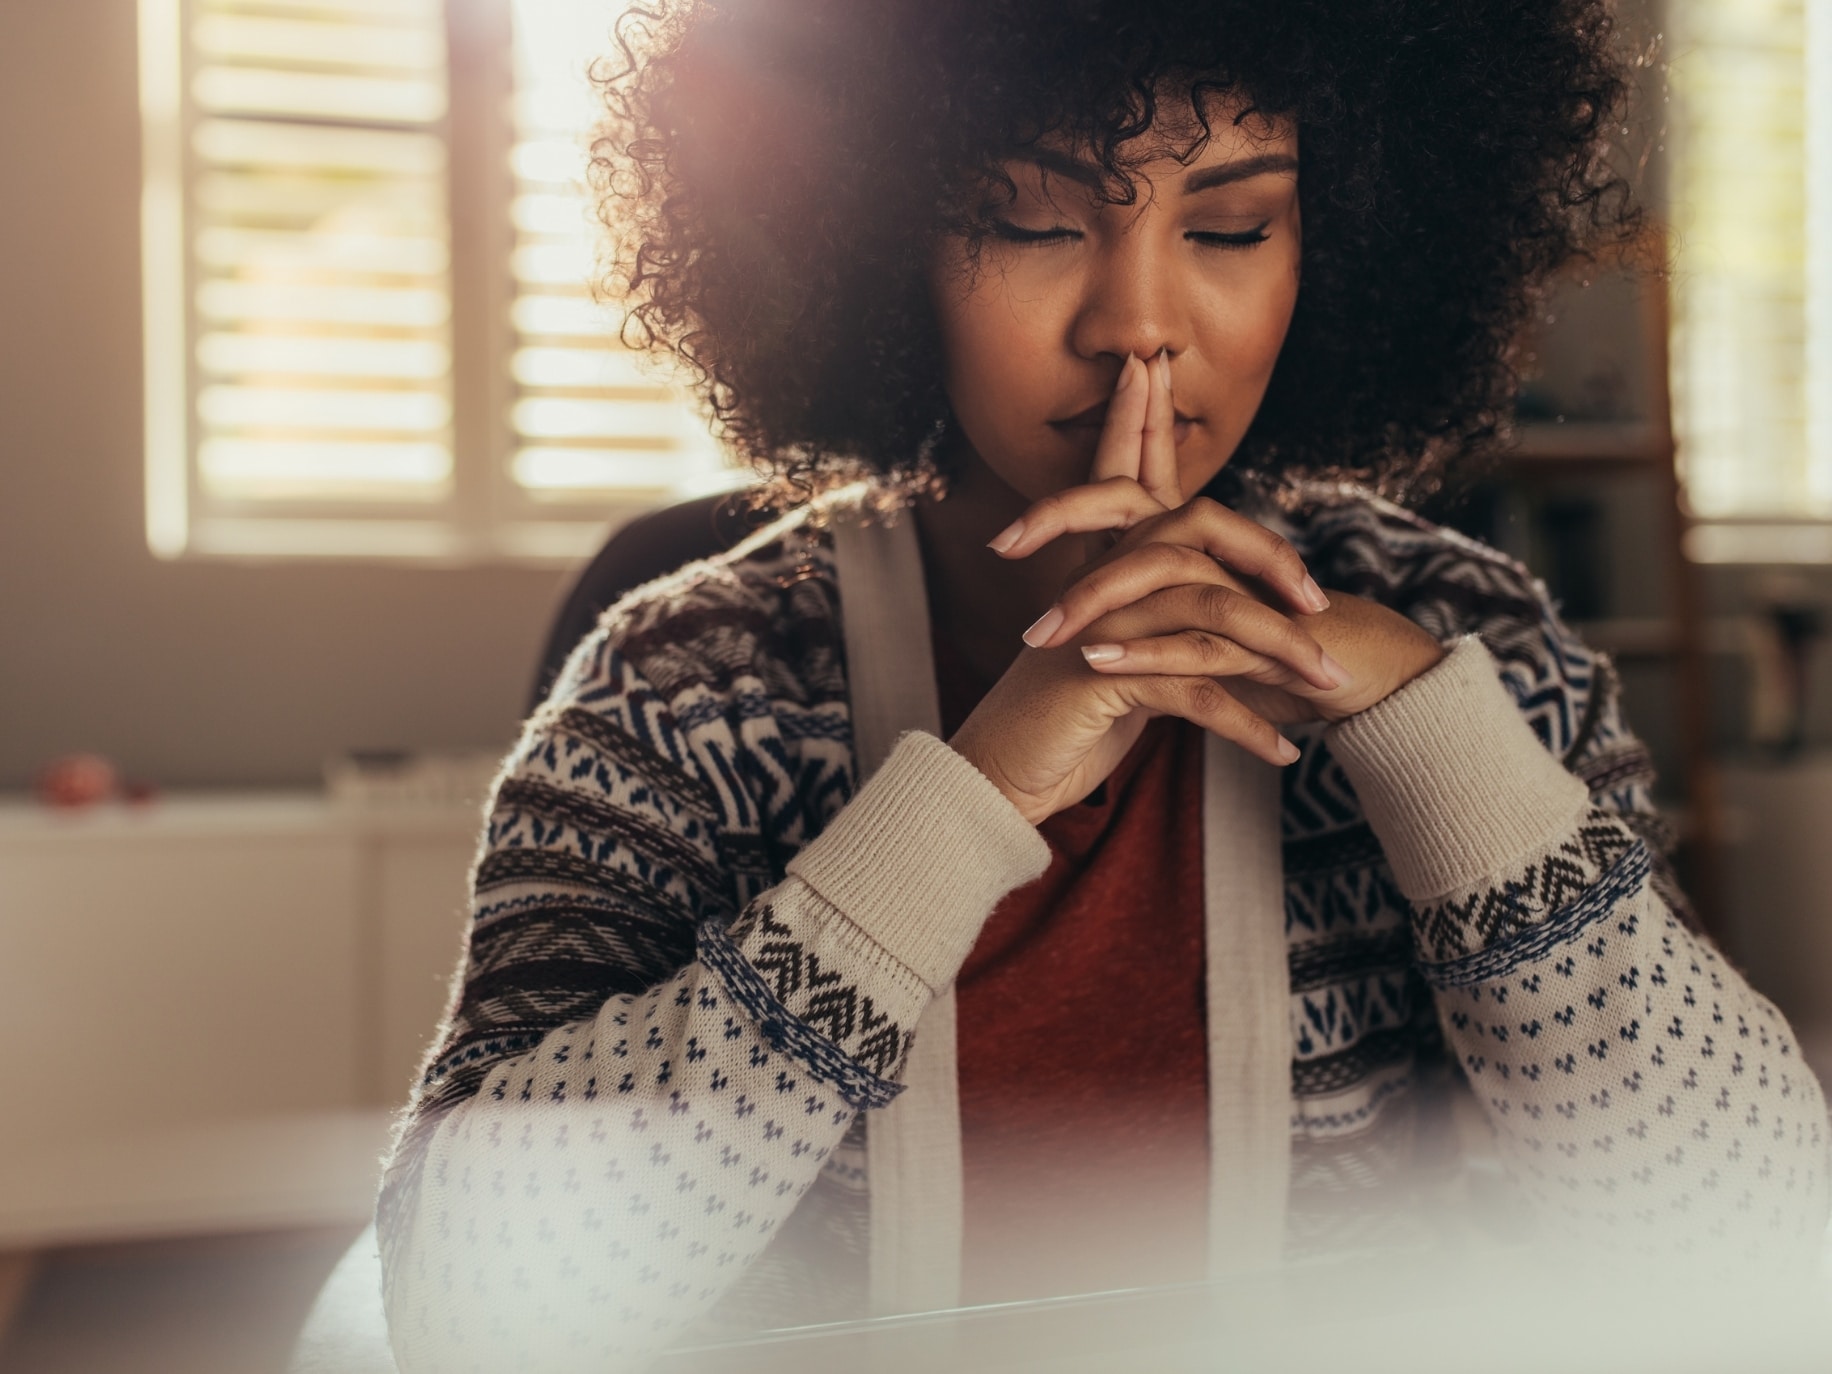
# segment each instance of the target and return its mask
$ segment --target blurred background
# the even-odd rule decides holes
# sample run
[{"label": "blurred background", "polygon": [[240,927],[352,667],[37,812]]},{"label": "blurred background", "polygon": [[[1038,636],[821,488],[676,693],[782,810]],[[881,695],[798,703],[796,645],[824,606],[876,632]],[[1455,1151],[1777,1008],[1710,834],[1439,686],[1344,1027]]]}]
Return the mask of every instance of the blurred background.
[{"label": "blurred background", "polygon": [[[545,636],[578,569],[623,521],[735,483],[691,408],[617,342],[615,313],[590,295],[598,254],[584,172],[595,103],[586,75],[622,5],[611,0],[7,0],[0,10],[0,1001],[0,1372],[281,1369],[314,1295],[366,1222],[389,1118],[438,1015],[459,946],[481,792],[525,709]],[[1435,501],[1432,513],[1524,559],[1618,668],[1631,721],[1655,751],[1689,886],[1719,941],[1796,1023],[1823,1073],[1832,1054],[1832,360],[1832,10],[1808,0],[1623,0],[1626,41],[1651,56],[1622,145],[1656,225],[1634,256],[1576,271],[1553,292],[1527,340],[1518,442]]]}]

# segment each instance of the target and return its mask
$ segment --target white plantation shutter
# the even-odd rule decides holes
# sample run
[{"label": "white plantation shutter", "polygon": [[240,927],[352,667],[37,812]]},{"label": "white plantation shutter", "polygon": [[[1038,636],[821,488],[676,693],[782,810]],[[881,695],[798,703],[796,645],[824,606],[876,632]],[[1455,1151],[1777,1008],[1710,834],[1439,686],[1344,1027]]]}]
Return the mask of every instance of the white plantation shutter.
[{"label": "white plantation shutter", "polygon": [[512,275],[515,283],[511,474],[520,488],[536,501],[559,503],[597,502],[617,493],[658,497],[724,480],[719,453],[697,416],[619,342],[616,303],[593,300],[590,283],[599,275],[599,229],[586,183],[589,136],[601,108],[587,75],[592,60],[610,52],[615,9],[597,0],[514,0],[516,74]]},{"label": "white plantation shutter", "polygon": [[146,127],[146,252],[148,542],[162,555],[572,559],[596,549],[609,522],[685,492],[731,483],[703,423],[616,342],[617,311],[590,298],[595,239],[581,174],[597,107],[584,72],[607,47],[618,4],[540,0],[510,9],[502,0],[142,0],[142,98]]},{"label": "white plantation shutter", "polygon": [[1672,9],[1672,194],[1677,266],[1674,278],[1673,399],[1689,503],[1702,524],[1692,531],[1688,550],[1705,561],[1832,561],[1832,384],[1832,91],[1832,7],[1817,0],[1675,0]]}]

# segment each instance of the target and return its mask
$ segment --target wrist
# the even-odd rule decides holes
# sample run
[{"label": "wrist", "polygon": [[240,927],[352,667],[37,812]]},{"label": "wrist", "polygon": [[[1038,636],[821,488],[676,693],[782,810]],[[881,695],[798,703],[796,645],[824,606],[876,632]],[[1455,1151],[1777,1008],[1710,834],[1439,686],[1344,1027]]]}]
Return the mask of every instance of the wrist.
[{"label": "wrist", "polygon": [[1395,632],[1382,644],[1376,668],[1363,669],[1365,688],[1342,693],[1340,699],[1317,699],[1317,713],[1331,725],[1347,720],[1380,704],[1443,662],[1447,655],[1447,650],[1423,629],[1395,615]]},{"label": "wrist", "polygon": [[1029,825],[1036,827],[1049,813],[1039,801],[1015,785],[998,767],[990,751],[982,747],[984,743],[970,718],[947,742],[948,746],[982,775],[1018,812]]},{"label": "wrist", "polygon": [[1438,665],[1364,712],[1331,727],[1330,749],[1344,768],[1405,895],[1414,902],[1431,901],[1504,869],[1571,825],[1587,803],[1586,789],[1545,747],[1521,713],[1480,641],[1472,636],[1460,642]]},{"label": "wrist", "polygon": [[1049,863],[1048,847],[1034,829],[1018,824],[985,778],[933,736],[914,731],[903,736],[886,761],[820,835],[787,864],[787,873],[802,880],[837,912],[936,992],[952,980],[988,913],[1008,891],[1034,879]]}]

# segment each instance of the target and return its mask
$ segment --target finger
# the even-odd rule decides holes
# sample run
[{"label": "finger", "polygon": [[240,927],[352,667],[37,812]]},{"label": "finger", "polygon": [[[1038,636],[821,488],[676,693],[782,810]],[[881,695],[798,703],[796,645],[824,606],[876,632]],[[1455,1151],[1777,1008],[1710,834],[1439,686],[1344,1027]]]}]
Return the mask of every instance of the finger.
[{"label": "finger", "polygon": [[1115,476],[1091,485],[1072,487],[1042,498],[990,542],[989,546],[1006,558],[1024,557],[1064,534],[1130,530],[1145,520],[1165,514],[1165,510],[1134,478]]},{"label": "finger", "polygon": [[[1080,646],[1085,661],[1099,673],[1169,676],[1206,676],[1216,680],[1237,679],[1282,690],[1305,700],[1326,697],[1331,693],[1284,663],[1244,647],[1237,641],[1196,628],[1187,628],[1172,634]],[[1324,654],[1326,665],[1335,662]]]},{"label": "finger", "polygon": [[1096,627],[1103,643],[1195,627],[1238,640],[1251,650],[1289,664],[1317,687],[1337,687],[1344,676],[1326,665],[1322,646],[1299,625],[1253,595],[1211,557],[1184,544],[1146,544],[1090,567],[1023,636],[1033,650],[1071,643],[1085,628]]},{"label": "finger", "polygon": [[1301,555],[1287,540],[1257,522],[1206,497],[1199,496],[1172,511],[1149,532],[1149,538],[1198,548],[1237,573],[1259,580],[1276,591],[1301,613],[1315,613],[1327,609],[1329,601],[1308,571]]},{"label": "finger", "polygon": [[1152,543],[1106,558],[1083,571],[1057,601],[1021,636],[1031,648],[1045,648],[1067,643],[1095,621],[1169,587],[1192,583],[1217,584],[1228,575],[1210,557],[1178,544]]},{"label": "finger", "polygon": [[1110,401],[1090,474],[1090,481],[1098,482],[1115,476],[1137,480],[1140,473],[1140,440],[1147,416],[1149,397],[1149,371],[1143,361],[1129,354],[1123,365]]},{"label": "finger", "polygon": [[[1145,594],[1111,614],[1089,618],[1093,642],[1110,645],[1193,630],[1203,632],[1203,638],[1190,644],[1199,652],[1216,639],[1233,642],[1250,653],[1283,665],[1316,689],[1326,692],[1349,684],[1349,675],[1299,623],[1267,606],[1249,593],[1219,583],[1182,583]],[[1079,630],[1067,628],[1066,620],[1064,630],[1051,636],[1055,642],[1071,642]],[[1212,673],[1219,671],[1199,664],[1174,671]]]},{"label": "finger", "polygon": [[1141,437],[1138,478],[1147,491],[1165,507],[1174,508],[1184,504],[1176,453],[1174,398],[1172,394],[1168,350],[1160,350],[1149,366],[1150,380],[1148,399]]},{"label": "finger", "polygon": [[1131,704],[1188,720],[1206,730],[1235,743],[1274,766],[1288,765],[1299,757],[1299,750],[1269,723],[1208,677],[1159,677],[1143,676],[1117,679]]}]

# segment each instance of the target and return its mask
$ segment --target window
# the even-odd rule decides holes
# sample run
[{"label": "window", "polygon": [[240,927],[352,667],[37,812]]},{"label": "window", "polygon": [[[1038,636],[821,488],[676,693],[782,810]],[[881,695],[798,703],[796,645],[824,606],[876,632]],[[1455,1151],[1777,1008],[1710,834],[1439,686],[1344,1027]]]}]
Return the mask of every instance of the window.
[{"label": "window", "polygon": [[1832,9],[1806,0],[1673,0],[1673,196],[1678,268],[1674,280],[1673,394],[1680,453],[1696,526],[1689,547],[1694,557],[1713,562],[1832,561],[1832,89]]},{"label": "window", "polygon": [[618,310],[591,297],[597,239],[583,176],[596,105],[585,69],[607,47],[615,6],[564,0],[142,0],[142,94],[146,148],[143,224],[147,346],[147,517],[149,544],[160,555],[572,560],[597,548],[608,523],[664,500],[734,482],[696,410],[617,341]]}]

